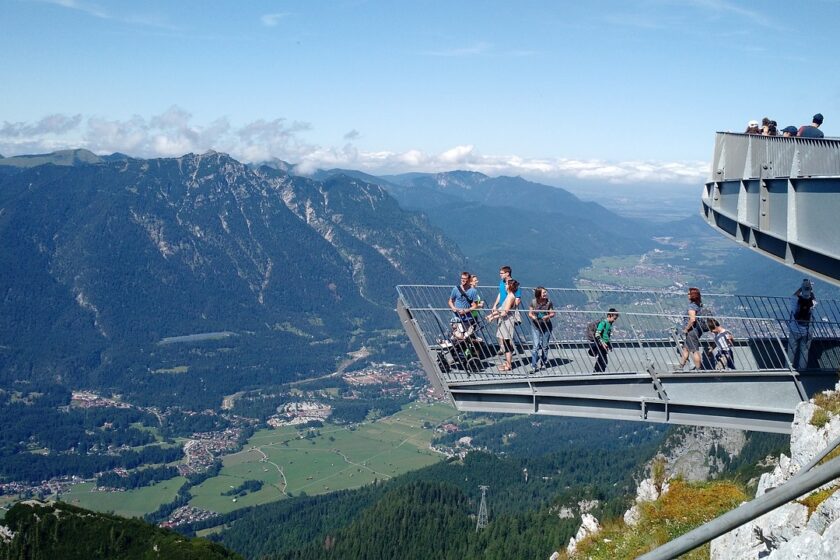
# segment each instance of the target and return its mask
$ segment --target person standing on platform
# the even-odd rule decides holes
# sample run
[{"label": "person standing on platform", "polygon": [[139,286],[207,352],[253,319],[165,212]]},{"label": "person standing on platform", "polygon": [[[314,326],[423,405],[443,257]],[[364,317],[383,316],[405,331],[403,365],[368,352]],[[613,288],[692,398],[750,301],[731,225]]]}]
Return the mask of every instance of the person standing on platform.
[{"label": "person standing on platform", "polygon": [[553,305],[548,296],[548,290],[540,285],[534,291],[534,298],[529,307],[528,315],[531,321],[532,333],[532,346],[531,373],[535,373],[540,369],[548,368],[548,350],[553,328],[551,319],[555,316]]},{"label": "person standing on platform", "polygon": [[812,336],[812,311],[816,303],[810,280],[806,278],[799,289],[793,295],[790,306],[790,317],[788,323],[789,332],[788,345],[788,357],[791,364],[796,370],[805,369],[808,364],[808,357]]},{"label": "person standing on platform", "polygon": [[499,352],[504,353],[505,359],[504,363],[499,367],[500,371],[512,371],[513,340],[515,333],[515,317],[518,312],[515,308],[517,299],[515,294],[519,291],[519,282],[511,278],[507,283],[506,290],[506,295],[500,307],[492,311],[488,317],[488,320],[498,320],[497,333],[497,339],[499,343]]},{"label": "person standing on platform", "polygon": [[797,137],[814,138],[824,138],[824,133],[819,128],[823,122],[823,114],[818,113],[813,116],[812,125],[804,125],[798,129]]},{"label": "person standing on platform", "polygon": [[594,341],[590,343],[590,354],[596,356],[596,362],[593,371],[595,373],[600,373],[605,371],[608,364],[608,353],[612,350],[611,341],[611,332],[613,324],[619,316],[618,311],[614,308],[609,308],[607,316],[596,325]]},{"label": "person standing on platform", "polygon": [[471,277],[470,273],[465,271],[461,273],[460,284],[453,288],[447,303],[452,312],[465,324],[465,327],[471,326],[476,322],[471,312],[477,308],[477,293],[475,289],[471,287],[470,281]]},{"label": "person standing on platform", "polygon": [[[511,278],[512,271],[511,267],[506,265],[501,267],[499,272],[500,276],[499,289],[499,293],[497,296],[491,309],[494,311],[503,303],[507,295],[507,286],[508,282]],[[521,304],[521,290],[517,289],[515,296],[516,300],[515,303],[516,309]]]}]

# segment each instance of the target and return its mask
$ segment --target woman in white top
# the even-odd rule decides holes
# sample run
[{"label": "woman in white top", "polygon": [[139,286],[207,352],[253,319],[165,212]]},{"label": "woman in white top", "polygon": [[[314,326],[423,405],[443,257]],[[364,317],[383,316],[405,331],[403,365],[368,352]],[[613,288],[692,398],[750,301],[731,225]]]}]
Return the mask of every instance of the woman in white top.
[{"label": "woman in white top", "polygon": [[488,320],[499,320],[496,334],[500,348],[504,350],[505,362],[499,367],[500,371],[510,371],[512,368],[512,362],[513,342],[516,321],[515,320],[517,311],[515,307],[516,298],[515,294],[519,287],[519,282],[513,279],[509,279],[506,288],[506,296],[499,309],[495,310],[488,316]]}]

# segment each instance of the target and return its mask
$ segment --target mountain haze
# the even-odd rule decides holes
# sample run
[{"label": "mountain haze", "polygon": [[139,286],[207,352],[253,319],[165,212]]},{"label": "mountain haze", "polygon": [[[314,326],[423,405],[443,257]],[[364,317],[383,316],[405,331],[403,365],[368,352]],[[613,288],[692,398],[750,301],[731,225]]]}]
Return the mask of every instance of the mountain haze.
[{"label": "mountain haze", "polygon": [[[528,285],[566,286],[571,284],[579,269],[588,265],[591,259],[598,256],[641,253],[652,247],[651,230],[648,226],[619,216],[596,203],[583,201],[563,189],[528,181],[520,177],[492,177],[472,171],[456,171],[433,174],[417,173],[376,177],[361,172],[335,169],[320,172],[315,176],[322,179],[332,176],[349,175],[368,182],[377,182],[407,209],[421,211],[450,238],[456,241],[467,256],[470,271],[494,271],[503,264],[513,265],[515,277]],[[483,277],[482,283],[493,279]]]}]

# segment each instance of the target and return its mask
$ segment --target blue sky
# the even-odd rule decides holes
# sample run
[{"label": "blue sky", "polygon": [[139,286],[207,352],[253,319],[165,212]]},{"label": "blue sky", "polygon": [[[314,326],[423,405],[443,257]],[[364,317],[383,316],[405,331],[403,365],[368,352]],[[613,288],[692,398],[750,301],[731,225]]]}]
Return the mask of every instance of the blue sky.
[{"label": "blue sky", "polygon": [[521,175],[559,185],[566,179],[621,183],[671,182],[697,185],[705,177],[715,130],[742,131],[748,119],[775,118],[780,126],[805,124],[817,110],[825,114],[825,134],[840,137],[840,48],[832,36],[840,20],[840,0],[740,2],[715,0],[614,2],[378,1],[176,1],[0,0],[0,154],[9,155],[83,146],[98,153],[120,151],[141,157],[172,156],[215,149],[250,162],[276,157],[314,168],[340,166],[380,173],[473,169],[493,175]]}]

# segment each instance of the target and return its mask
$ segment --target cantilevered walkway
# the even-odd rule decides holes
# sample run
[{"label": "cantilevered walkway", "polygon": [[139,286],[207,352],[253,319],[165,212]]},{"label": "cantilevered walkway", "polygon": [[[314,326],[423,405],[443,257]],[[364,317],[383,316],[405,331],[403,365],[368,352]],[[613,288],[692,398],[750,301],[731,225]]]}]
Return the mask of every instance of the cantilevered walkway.
[{"label": "cantilevered walkway", "polygon": [[[531,329],[526,310],[521,312],[522,321],[516,329],[513,371],[501,371],[495,334],[496,323],[486,323],[483,309],[477,332],[480,341],[466,349],[450,343],[450,320],[454,316],[446,305],[452,286],[398,286],[397,312],[432,384],[447,394],[458,410],[574,416],[722,427],[785,433],[789,432],[795,406],[817,392],[834,386],[840,364],[840,306],[838,302],[821,300],[814,313],[813,337],[807,369],[796,371],[787,357],[788,298],[720,295],[704,296],[705,308],[735,336],[735,369],[679,371],[680,333],[686,319],[687,295],[655,292],[548,289],[556,310],[547,368],[531,374]],[[606,373],[592,374],[595,359],[587,354],[586,323],[602,318],[611,306],[621,312],[613,332],[613,347]],[[486,299],[493,300],[496,288],[479,288]],[[523,300],[529,301],[533,289],[522,287]],[[711,335],[703,335],[704,348],[710,345]]]},{"label": "cantilevered walkway", "polygon": [[836,284],[840,284],[840,166],[840,139],[821,139],[717,133],[710,175],[702,194],[703,215],[710,225],[728,237],[767,256]]},{"label": "cantilevered walkway", "polygon": [[[451,314],[446,303],[451,286],[399,286],[397,308],[402,323],[433,385],[447,393],[458,410],[563,415],[727,427],[774,432],[789,432],[795,406],[818,391],[834,387],[840,362],[840,308],[836,302],[821,300],[814,312],[813,339],[806,369],[795,370],[787,357],[789,301],[785,298],[704,295],[704,303],[735,338],[735,370],[677,372],[681,328],[685,324],[686,294],[616,291],[548,290],[557,310],[548,368],[530,375],[530,325],[524,312],[516,335],[517,351],[512,372],[498,370],[502,359],[496,356],[495,325],[483,323],[477,334],[483,340],[468,355],[448,342]],[[840,286],[840,143],[838,139],[809,139],[717,133],[710,176],[702,192],[703,215],[711,226],[732,239],[777,260]],[[586,324],[601,318],[611,306],[620,310],[607,372],[595,374],[584,333]],[[485,298],[495,298],[495,288],[483,288]],[[522,287],[526,302],[530,300],[530,289]]]}]

